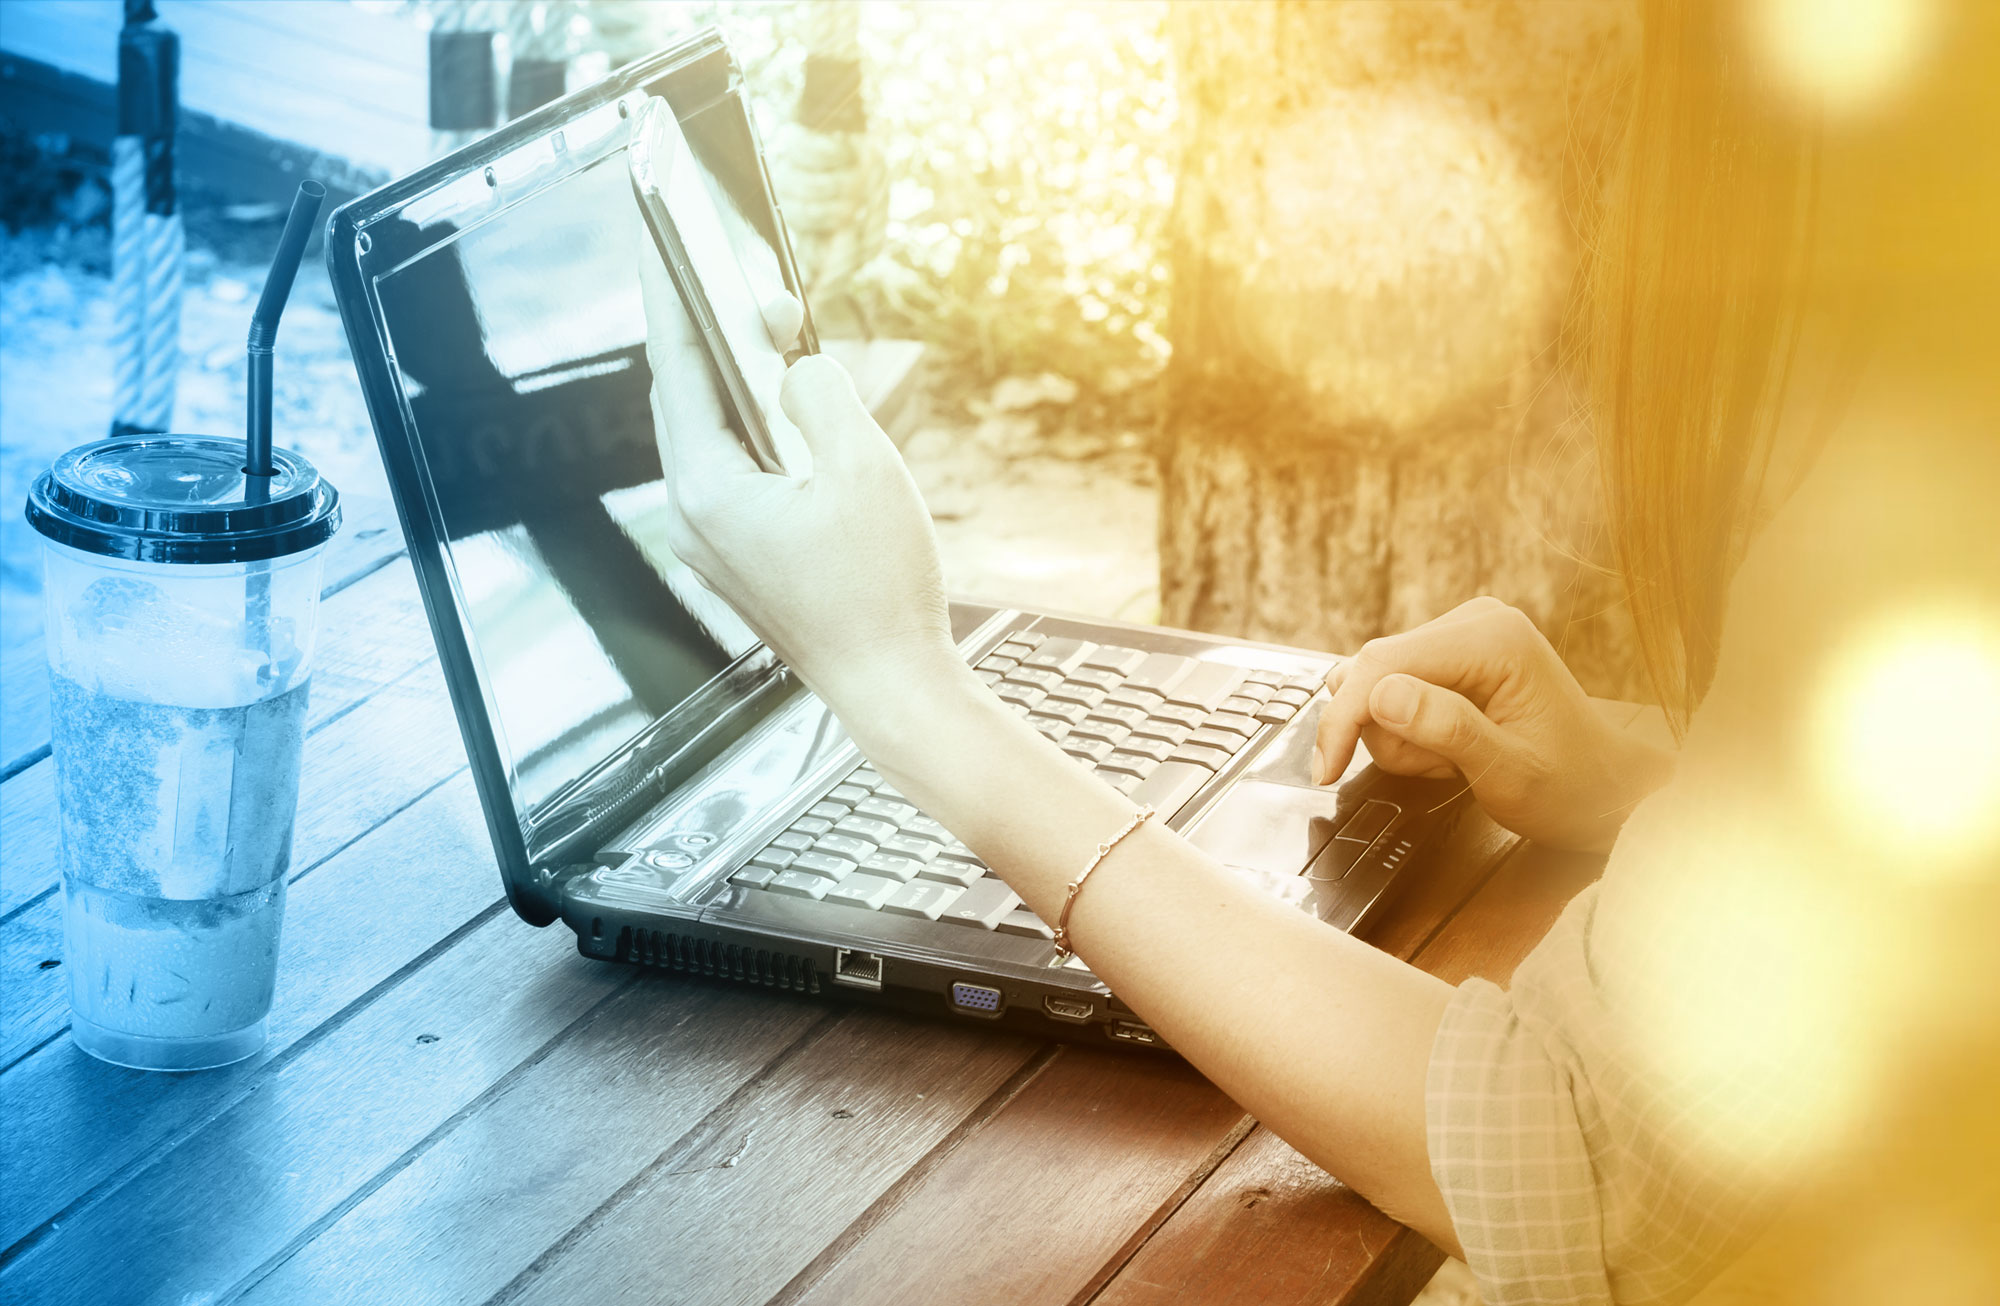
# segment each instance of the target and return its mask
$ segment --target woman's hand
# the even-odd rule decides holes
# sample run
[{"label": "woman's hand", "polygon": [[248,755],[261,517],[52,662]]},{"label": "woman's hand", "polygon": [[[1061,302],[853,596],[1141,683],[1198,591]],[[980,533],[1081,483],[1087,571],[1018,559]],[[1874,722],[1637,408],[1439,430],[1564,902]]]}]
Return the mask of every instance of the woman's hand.
[{"label": "woman's hand", "polygon": [[1631,809],[1672,774],[1673,754],[1622,734],[1600,716],[1550,644],[1522,612],[1484,596],[1404,634],[1370,641],[1326,677],[1333,696],[1319,718],[1314,781],[1324,783],[1343,774],[1359,739],[1379,766],[1393,773],[1437,777],[1462,775],[1492,819],[1521,835],[1558,847],[1607,850]]},{"label": "woman's hand", "polygon": [[[639,260],[649,330],[648,359],[653,371],[652,406],[672,505],[668,543],[837,713],[853,709],[885,690],[916,689],[924,678],[964,668],[953,644],[931,519],[896,448],[867,412],[840,364],[824,356],[805,357],[786,372],[779,399],[813,456],[811,469],[795,476],[763,473],[727,426],[705,351],[659,259],[648,245]],[[787,297],[766,309],[767,322],[781,347],[795,337],[802,317],[796,301]]]}]

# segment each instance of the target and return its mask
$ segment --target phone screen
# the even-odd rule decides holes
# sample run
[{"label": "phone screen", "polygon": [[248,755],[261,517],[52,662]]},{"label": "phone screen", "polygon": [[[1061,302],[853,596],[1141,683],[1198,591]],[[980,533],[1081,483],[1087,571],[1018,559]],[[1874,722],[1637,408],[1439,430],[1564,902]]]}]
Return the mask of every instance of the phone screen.
[{"label": "phone screen", "polygon": [[691,152],[675,114],[665,100],[651,98],[636,121],[629,167],[640,208],[691,318],[707,344],[723,399],[741,424],[738,434],[766,470],[805,473],[811,460],[799,432],[783,412],[778,399],[789,357],[770,337],[763,306],[788,292],[776,252]]}]

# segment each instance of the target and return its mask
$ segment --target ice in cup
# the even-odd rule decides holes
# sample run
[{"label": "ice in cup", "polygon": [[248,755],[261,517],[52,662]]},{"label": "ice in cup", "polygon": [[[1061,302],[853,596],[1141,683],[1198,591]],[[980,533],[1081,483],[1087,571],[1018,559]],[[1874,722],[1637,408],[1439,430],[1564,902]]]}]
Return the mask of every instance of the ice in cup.
[{"label": "ice in cup", "polygon": [[323,547],[339,524],[338,494],[305,459],[278,450],[270,478],[245,477],[241,441],[150,434],[98,442],[65,453],[32,488],[26,515],[44,537],[46,614],[63,893],[64,951],[75,1043],[104,1060],[136,1068],[192,1070],[240,1061],[262,1047],[275,984],[312,662]]}]

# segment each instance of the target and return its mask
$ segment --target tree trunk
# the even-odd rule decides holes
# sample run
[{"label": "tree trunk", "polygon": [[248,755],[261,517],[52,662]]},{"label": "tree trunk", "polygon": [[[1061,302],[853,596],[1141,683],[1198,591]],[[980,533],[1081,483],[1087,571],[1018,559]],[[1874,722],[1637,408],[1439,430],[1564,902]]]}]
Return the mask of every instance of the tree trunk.
[{"label": "tree trunk", "polygon": [[1636,53],[1636,18],[1625,4],[1492,0],[1466,4],[1256,2],[1175,5],[1171,21],[1182,109],[1182,166],[1173,222],[1173,342],[1162,443],[1161,557],[1163,616],[1170,624],[1337,650],[1419,623],[1479,593],[1494,593],[1532,615],[1594,693],[1639,692],[1619,581],[1604,564],[1598,488],[1578,378],[1560,343],[1575,338],[1582,260],[1598,205],[1599,177],[1623,120],[1622,88]]}]

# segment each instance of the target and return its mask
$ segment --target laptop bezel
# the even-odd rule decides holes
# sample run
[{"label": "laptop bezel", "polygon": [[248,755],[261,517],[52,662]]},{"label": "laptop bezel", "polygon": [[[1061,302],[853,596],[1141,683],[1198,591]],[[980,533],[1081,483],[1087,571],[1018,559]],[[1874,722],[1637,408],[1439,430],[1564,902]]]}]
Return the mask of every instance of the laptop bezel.
[{"label": "laptop bezel", "polygon": [[[732,85],[740,85],[741,73],[719,32],[712,26],[579,90],[411,174],[339,207],[327,223],[325,258],[366,405],[369,411],[510,905],[525,921],[545,926],[558,918],[563,880],[590,865],[595,837],[653,801],[799,689],[792,675],[760,644],[609,755],[574,778],[531,815],[518,811],[509,762],[494,723],[429,469],[390,341],[384,337],[374,281],[383,272],[370,268],[368,228],[473,176],[491,180],[494,166],[631,96],[669,95],[671,78],[719,57]],[[496,217],[587,166],[578,163],[508,196],[491,211]],[[781,217],[777,218],[782,268],[795,293],[804,298]],[[599,793],[613,793],[616,801],[594,802]]]}]

